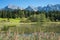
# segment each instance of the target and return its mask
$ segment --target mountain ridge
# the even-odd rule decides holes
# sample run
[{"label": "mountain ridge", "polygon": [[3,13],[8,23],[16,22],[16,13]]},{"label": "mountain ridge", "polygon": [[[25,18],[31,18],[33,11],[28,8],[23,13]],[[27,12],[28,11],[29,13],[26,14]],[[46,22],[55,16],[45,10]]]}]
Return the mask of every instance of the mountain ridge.
[{"label": "mountain ridge", "polygon": [[28,6],[28,7],[24,9],[17,6],[11,5],[9,5],[3,8],[3,9],[8,10],[12,10],[17,9],[24,10],[35,11],[54,11],[52,10],[58,11],[56,10],[60,11],[60,4],[52,5],[49,4],[49,5],[43,7],[39,6],[38,7]]}]

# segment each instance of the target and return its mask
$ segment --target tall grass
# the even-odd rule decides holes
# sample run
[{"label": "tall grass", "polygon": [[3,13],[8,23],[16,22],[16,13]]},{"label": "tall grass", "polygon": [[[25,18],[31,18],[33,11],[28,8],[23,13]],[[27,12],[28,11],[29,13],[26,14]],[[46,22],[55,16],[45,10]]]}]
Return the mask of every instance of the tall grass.
[{"label": "tall grass", "polygon": [[43,23],[42,25],[36,24],[22,24],[16,25],[12,24],[8,25],[3,25],[3,27],[0,27],[1,31],[0,29],[0,40],[59,40],[60,38],[60,30],[59,32],[60,28],[60,24],[54,23]]}]

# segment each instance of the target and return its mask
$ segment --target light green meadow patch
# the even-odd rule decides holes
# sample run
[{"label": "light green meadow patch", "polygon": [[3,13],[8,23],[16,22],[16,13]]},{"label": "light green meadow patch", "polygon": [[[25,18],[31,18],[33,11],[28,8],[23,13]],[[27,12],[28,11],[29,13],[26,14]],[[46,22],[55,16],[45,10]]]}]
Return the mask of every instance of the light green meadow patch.
[{"label": "light green meadow patch", "polygon": [[7,18],[0,18],[0,21],[5,20],[7,20]]},{"label": "light green meadow patch", "polygon": [[19,23],[20,21],[20,19],[10,19],[10,22],[13,23]]},{"label": "light green meadow patch", "polygon": [[[10,17],[9,22],[14,23],[19,23],[20,21],[20,19],[18,18],[15,19],[11,18]],[[8,19],[6,18],[0,18],[0,22],[8,22]]]}]

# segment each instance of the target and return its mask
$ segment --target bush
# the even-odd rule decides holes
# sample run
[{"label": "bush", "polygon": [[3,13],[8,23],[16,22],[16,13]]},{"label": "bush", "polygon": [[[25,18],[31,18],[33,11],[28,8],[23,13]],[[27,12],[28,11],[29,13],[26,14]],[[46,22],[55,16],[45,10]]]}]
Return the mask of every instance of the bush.
[{"label": "bush", "polygon": [[44,14],[40,14],[38,15],[33,15],[28,18],[30,20],[33,22],[46,22],[47,20],[46,16]]}]

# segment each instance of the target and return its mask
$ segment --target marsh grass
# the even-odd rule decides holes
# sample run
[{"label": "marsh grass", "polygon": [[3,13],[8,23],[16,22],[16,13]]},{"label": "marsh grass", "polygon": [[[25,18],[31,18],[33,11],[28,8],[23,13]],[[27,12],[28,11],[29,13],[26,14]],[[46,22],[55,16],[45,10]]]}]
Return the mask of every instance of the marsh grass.
[{"label": "marsh grass", "polygon": [[[19,25],[11,24],[7,25],[5,24],[1,27],[0,28],[1,29],[0,32],[0,39],[3,40],[58,40],[60,35],[60,30],[59,32],[60,28],[60,24],[58,23],[43,23],[42,25],[36,24],[27,24],[23,23],[25,24],[17,24]],[[0,25],[1,25],[1,24],[0,23]]]}]

